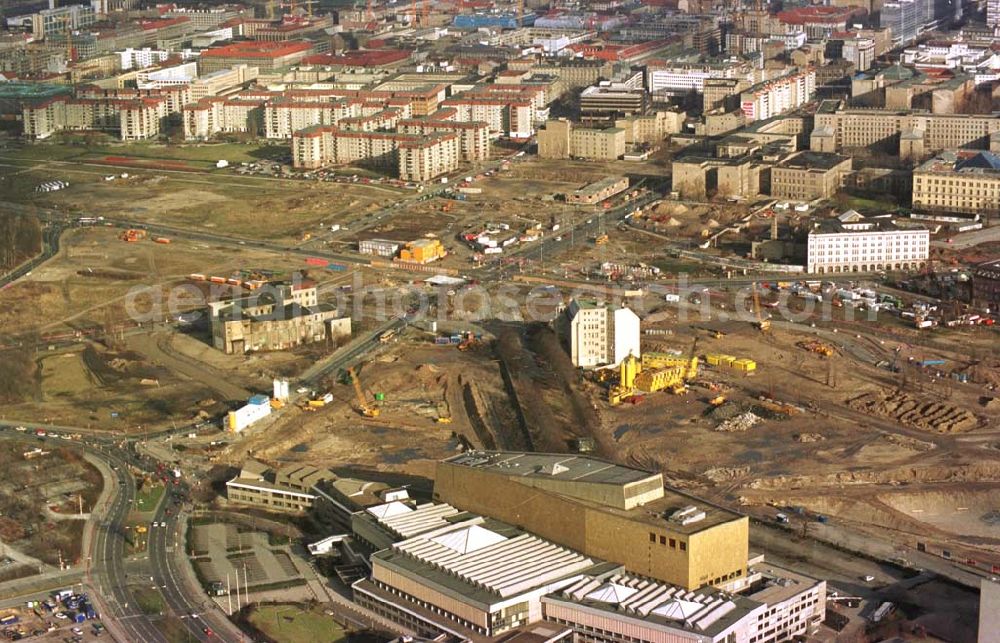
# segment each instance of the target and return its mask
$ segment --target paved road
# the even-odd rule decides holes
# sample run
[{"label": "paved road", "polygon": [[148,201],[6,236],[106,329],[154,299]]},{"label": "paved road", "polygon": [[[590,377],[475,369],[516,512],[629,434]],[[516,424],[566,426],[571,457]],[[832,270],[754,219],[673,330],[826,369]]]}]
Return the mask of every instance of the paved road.
[{"label": "paved road", "polygon": [[165,332],[148,334],[132,334],[127,339],[127,345],[153,361],[161,364],[171,370],[201,384],[221,396],[226,401],[247,400],[252,393],[248,390],[231,382],[229,377],[212,367],[177,353],[169,348],[173,335]]},{"label": "paved road", "polygon": [[33,258],[0,277],[0,289],[4,288],[18,279],[29,274],[37,267],[57,254],[59,250],[60,238],[65,227],[62,223],[54,222],[43,228],[42,252]]},{"label": "paved road", "polygon": [[1000,226],[994,226],[984,229],[957,234],[951,237],[952,243],[945,241],[932,241],[931,245],[935,247],[962,249],[975,246],[979,244],[990,242],[1000,241]]}]

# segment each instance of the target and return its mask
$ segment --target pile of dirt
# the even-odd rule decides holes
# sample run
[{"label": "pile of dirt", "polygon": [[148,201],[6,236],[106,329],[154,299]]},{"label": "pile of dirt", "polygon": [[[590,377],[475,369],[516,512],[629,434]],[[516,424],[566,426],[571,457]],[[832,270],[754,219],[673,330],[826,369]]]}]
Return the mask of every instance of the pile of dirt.
[{"label": "pile of dirt", "polygon": [[803,433],[801,434],[797,434],[793,437],[797,442],[804,443],[809,443],[818,442],[826,440],[826,437],[821,434],[815,433]]},{"label": "pile of dirt", "polygon": [[900,391],[883,391],[863,394],[846,402],[851,408],[869,414],[893,419],[903,425],[939,433],[957,433],[972,430],[980,424],[979,418],[969,411],[946,403],[922,401]]},{"label": "pile of dirt", "polygon": [[703,474],[706,478],[715,483],[731,482],[747,475],[750,473],[750,466],[742,466],[740,467],[714,467],[707,470]]},{"label": "pile of dirt", "polygon": [[923,452],[929,451],[937,448],[937,444],[905,436],[894,434],[886,434],[882,438],[891,444],[908,449]]}]

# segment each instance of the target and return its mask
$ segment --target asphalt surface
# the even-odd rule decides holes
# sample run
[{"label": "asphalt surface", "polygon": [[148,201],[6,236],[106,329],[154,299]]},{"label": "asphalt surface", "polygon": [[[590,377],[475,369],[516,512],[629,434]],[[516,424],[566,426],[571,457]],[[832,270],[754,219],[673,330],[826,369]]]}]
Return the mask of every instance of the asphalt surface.
[{"label": "asphalt surface", "polygon": [[[83,440],[68,441],[49,437],[38,437],[29,432],[15,432],[13,422],[0,422],[0,439],[35,439],[81,449],[104,461],[116,476],[109,482],[115,486],[115,492],[104,506],[94,509],[95,529],[89,553],[89,579],[107,609],[101,616],[107,622],[124,631],[126,640],[159,643],[168,641],[154,621],[163,617],[147,615],[140,609],[130,588],[130,578],[125,551],[128,536],[125,524],[134,504],[137,491],[135,480],[129,472],[129,465],[154,475],[161,475],[154,460],[137,456],[131,443],[124,450],[110,437],[89,436]],[[239,630],[207,598],[200,589],[192,589],[190,580],[179,566],[179,557],[185,556],[179,518],[186,505],[182,502],[174,503],[174,497],[185,498],[188,493],[187,484],[171,485],[169,470],[162,474],[168,476],[167,488],[154,512],[153,523],[166,526],[149,527],[147,552],[152,574],[134,582],[151,582],[164,598],[168,611],[178,618],[189,640],[235,642],[245,639]],[[65,428],[63,430],[83,433],[82,429]],[[38,425],[26,424],[31,432]],[[206,627],[213,631],[212,635],[205,634]]]},{"label": "asphalt surface", "polygon": [[0,277],[0,289],[4,288],[18,279],[27,275],[40,265],[56,255],[59,250],[60,238],[65,227],[62,223],[56,222],[43,228],[42,250],[40,254]]}]

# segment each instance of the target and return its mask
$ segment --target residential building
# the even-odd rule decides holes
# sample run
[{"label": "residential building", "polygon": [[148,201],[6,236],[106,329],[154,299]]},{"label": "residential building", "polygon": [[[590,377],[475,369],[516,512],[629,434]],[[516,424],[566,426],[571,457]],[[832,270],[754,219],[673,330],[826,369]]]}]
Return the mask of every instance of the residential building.
[{"label": "residential building", "polygon": [[171,112],[165,95],[136,96],[129,97],[110,96],[105,98],[80,97],[76,98],[58,97],[30,105],[25,105],[22,116],[25,136],[29,138],[44,139],[61,130],[104,130],[117,132],[123,141],[147,140],[159,136],[162,123]]},{"label": "residential building", "polygon": [[344,317],[335,306],[318,303],[316,284],[309,281],[295,283],[280,283],[268,284],[245,297],[209,303],[214,347],[228,354],[241,354],[258,351],[283,350],[307,343],[338,339],[351,336],[351,317]]},{"label": "residential building", "polygon": [[611,176],[589,184],[566,195],[566,199],[567,203],[591,205],[598,203],[627,190],[629,186],[629,178],[622,176]]},{"label": "residential building", "polygon": [[976,151],[960,150],[945,152],[925,162],[913,171],[913,208],[934,211],[1000,214],[1000,156],[988,151]]},{"label": "residential building", "polygon": [[625,130],[620,128],[595,129],[574,127],[573,123],[564,119],[546,121],[544,129],[538,131],[538,153],[540,157],[557,159],[578,158],[601,160],[616,160],[625,154]]},{"label": "residential building", "polygon": [[471,451],[437,463],[434,487],[434,499],[464,510],[509,523],[588,556],[614,562],[634,574],[676,585],[690,592],[709,584],[732,592],[748,585],[748,518],[690,496],[664,488],[662,474],[650,473],[587,456],[512,452]]},{"label": "residential building", "polygon": [[884,270],[914,270],[924,267],[929,255],[929,230],[920,226],[902,227],[885,218],[868,219],[853,211],[848,211],[838,217],[814,222],[807,239],[807,272],[818,273],[870,272]]},{"label": "residential building", "polygon": [[[984,307],[994,314],[1000,312],[1000,259],[994,259],[976,265],[972,272],[972,300],[974,304]],[[1000,596],[995,596],[994,601],[1000,601]]]},{"label": "residential building", "polygon": [[[571,360],[575,367],[591,368],[609,365],[617,365],[629,355],[640,356],[640,333],[638,316],[629,308],[612,306],[597,301],[573,299],[565,311],[565,339],[568,343]],[[601,187],[606,190],[614,186],[610,185]]]},{"label": "residential building", "polygon": [[801,151],[783,160],[772,168],[770,194],[775,197],[807,201],[832,198],[843,183],[844,177],[851,171],[852,161],[850,157],[829,153]]},{"label": "residential building", "polygon": [[793,72],[784,76],[758,84],[741,93],[740,98],[741,108],[747,122],[765,120],[802,106],[811,100],[815,93],[816,73],[813,67],[804,70]]},{"label": "residential building", "polygon": [[233,503],[253,506],[271,511],[302,513],[311,509],[317,497],[311,488],[323,480],[336,477],[332,472],[307,465],[296,464],[288,465],[276,471],[262,462],[253,459],[245,461],[237,477],[226,482],[227,499]]}]

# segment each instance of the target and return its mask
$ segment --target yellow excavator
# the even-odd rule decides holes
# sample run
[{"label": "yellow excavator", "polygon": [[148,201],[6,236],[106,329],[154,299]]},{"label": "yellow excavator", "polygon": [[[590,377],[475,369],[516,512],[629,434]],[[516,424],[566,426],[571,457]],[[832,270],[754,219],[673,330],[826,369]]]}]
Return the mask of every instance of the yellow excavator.
[{"label": "yellow excavator", "polygon": [[756,281],[752,283],[752,296],[753,308],[756,319],[753,323],[754,327],[763,332],[769,332],[771,328],[771,322],[769,318],[763,318],[761,312],[760,307],[759,294]]},{"label": "yellow excavator", "polygon": [[359,413],[365,417],[378,417],[380,413],[379,409],[369,404],[364,393],[359,379],[353,368],[349,368],[348,372],[354,388],[359,408]]}]

